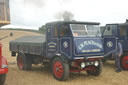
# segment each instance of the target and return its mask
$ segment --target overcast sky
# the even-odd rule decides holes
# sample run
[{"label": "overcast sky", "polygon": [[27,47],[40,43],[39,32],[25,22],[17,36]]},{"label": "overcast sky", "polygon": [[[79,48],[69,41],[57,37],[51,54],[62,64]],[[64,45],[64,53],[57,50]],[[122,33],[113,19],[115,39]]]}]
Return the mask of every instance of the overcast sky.
[{"label": "overcast sky", "polygon": [[78,21],[86,21],[99,22],[102,24],[100,25],[105,25],[107,23],[121,23],[125,22],[125,19],[128,19],[128,0],[10,0],[10,5],[11,23],[13,25],[25,26],[34,27],[39,27],[44,24],[48,22],[59,20],[63,20],[59,17],[58,19],[58,15],[62,13],[63,11],[67,11],[71,12],[74,16],[74,19]]}]

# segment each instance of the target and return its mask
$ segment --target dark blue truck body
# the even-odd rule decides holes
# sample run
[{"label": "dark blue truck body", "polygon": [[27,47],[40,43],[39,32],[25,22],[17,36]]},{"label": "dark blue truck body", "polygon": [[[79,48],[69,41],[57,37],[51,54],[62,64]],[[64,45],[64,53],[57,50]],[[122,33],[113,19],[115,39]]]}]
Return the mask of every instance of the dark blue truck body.
[{"label": "dark blue truck body", "polygon": [[[106,26],[104,28],[103,35],[101,36],[106,37],[116,37],[117,38],[117,42],[120,42],[122,45],[123,51],[123,55],[121,57],[121,65],[123,69],[127,69],[128,71],[128,22],[124,23],[120,23],[110,24],[106,24]],[[114,58],[110,55],[108,56],[106,56],[105,59],[112,59]]]},{"label": "dark blue truck body", "polygon": [[[116,45],[112,43],[116,43],[116,38],[111,38],[107,37],[103,39],[101,36],[101,34],[99,28],[99,23],[87,22],[67,21],[57,21],[59,22],[54,22],[48,23],[45,25],[46,29],[46,36],[30,36],[24,37],[11,41],[10,42],[10,51],[12,51],[12,55],[14,55],[17,53],[18,53],[17,60],[19,69],[23,70],[31,67],[31,64],[35,64],[39,63],[50,64],[51,66],[54,77],[58,80],[66,80],[69,73],[70,72],[76,72],[85,71],[89,74],[92,75],[96,75],[96,76],[100,75],[100,74],[102,70],[102,62],[100,61],[104,56],[109,54],[116,50]],[[29,64],[27,66],[24,66],[24,63],[25,61],[31,61],[29,62],[30,63],[26,62],[25,64],[27,63]],[[109,46],[105,47],[103,47],[107,45],[105,44],[109,44]]]}]

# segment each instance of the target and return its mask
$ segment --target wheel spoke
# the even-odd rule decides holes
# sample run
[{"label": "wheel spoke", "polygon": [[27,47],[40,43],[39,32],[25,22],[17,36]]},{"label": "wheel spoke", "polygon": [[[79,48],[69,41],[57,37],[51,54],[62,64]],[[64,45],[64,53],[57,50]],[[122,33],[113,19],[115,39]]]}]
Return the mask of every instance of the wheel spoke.
[{"label": "wheel spoke", "polygon": [[61,77],[63,74],[63,67],[60,61],[56,61],[54,64],[54,73],[57,78],[61,78]]},{"label": "wheel spoke", "polygon": [[59,69],[59,72],[63,73],[63,69]]}]

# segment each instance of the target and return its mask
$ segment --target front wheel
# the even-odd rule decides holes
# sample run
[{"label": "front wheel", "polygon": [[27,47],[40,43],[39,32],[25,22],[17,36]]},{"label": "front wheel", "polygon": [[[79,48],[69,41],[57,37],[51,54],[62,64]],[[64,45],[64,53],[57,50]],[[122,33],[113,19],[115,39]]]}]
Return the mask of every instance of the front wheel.
[{"label": "front wheel", "polygon": [[88,75],[99,76],[101,74],[102,70],[102,65],[103,67],[101,60],[97,61],[99,62],[99,65],[97,67],[96,66],[94,70],[90,70],[86,71]]},{"label": "front wheel", "polygon": [[53,59],[51,67],[52,67],[52,73],[54,77],[58,80],[63,81],[68,79],[69,75],[69,67],[68,63],[63,62],[61,59],[62,58],[57,57]]},{"label": "front wheel", "polygon": [[6,78],[6,74],[0,74],[0,85],[4,85]]},{"label": "front wheel", "polygon": [[128,54],[125,54],[121,56],[120,63],[123,70],[128,70]]}]

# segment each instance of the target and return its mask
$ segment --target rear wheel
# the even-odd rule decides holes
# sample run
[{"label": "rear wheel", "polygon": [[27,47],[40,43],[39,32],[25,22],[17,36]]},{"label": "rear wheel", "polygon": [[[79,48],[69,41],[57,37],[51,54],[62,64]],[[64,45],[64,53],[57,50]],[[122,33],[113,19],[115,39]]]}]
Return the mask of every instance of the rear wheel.
[{"label": "rear wheel", "polygon": [[20,70],[30,70],[32,67],[32,57],[31,56],[26,54],[26,57],[25,54],[21,53],[19,53],[17,57],[17,65]]},{"label": "rear wheel", "polygon": [[6,74],[0,74],[0,85],[4,85],[6,78]]},{"label": "rear wheel", "polygon": [[125,55],[122,55],[120,60],[121,62],[120,61],[121,66],[124,70],[128,70],[128,54],[124,54]]},{"label": "rear wheel", "polygon": [[62,58],[57,57],[55,58],[54,58],[52,62],[52,67],[51,65],[52,69],[52,73],[54,77],[58,80],[63,81],[68,79],[69,75],[69,67],[68,63],[63,62],[61,59]]},{"label": "rear wheel", "polygon": [[101,74],[102,70],[102,65],[103,67],[101,60],[97,61],[99,62],[99,65],[93,70],[86,71],[88,75],[99,76]]}]

